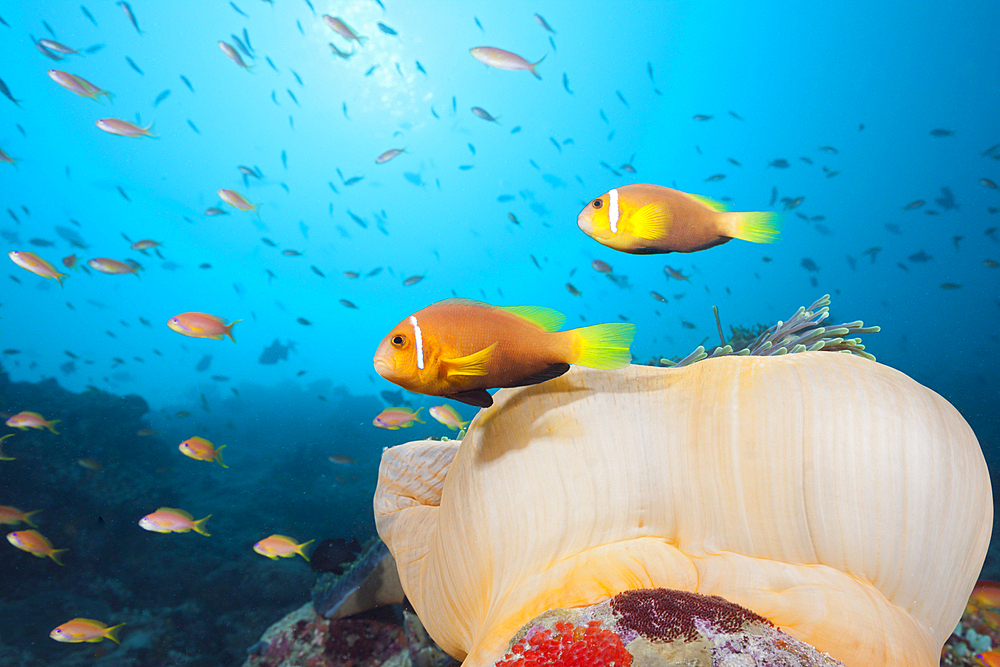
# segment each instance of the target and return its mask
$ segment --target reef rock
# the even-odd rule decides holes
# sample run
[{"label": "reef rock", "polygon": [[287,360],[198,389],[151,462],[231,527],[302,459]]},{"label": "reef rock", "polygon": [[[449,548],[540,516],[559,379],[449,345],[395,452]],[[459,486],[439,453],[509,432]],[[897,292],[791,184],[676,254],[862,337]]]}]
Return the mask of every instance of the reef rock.
[{"label": "reef rock", "polygon": [[777,629],[767,619],[719,597],[662,589],[625,591],[602,603],[584,608],[551,610],[532,620],[515,635],[496,667],[528,667],[532,665],[555,665],[597,667],[626,667],[633,664],[645,667],[842,667],[842,663]]},{"label": "reef rock", "polygon": [[390,448],[383,453],[374,505],[378,532],[395,557],[405,593],[436,643],[468,667],[492,665],[503,657],[510,638],[528,621],[551,609],[589,607],[627,590],[664,588],[722,597],[750,610],[850,667],[936,666],[942,646],[960,618],[987,553],[993,514],[989,474],[975,435],[956,410],[940,396],[892,368],[845,353],[805,352],[774,357],[720,357],[673,369],[634,366],[614,372],[575,368],[564,376],[536,386],[498,391],[493,408],[479,412],[462,443],[421,441]]}]

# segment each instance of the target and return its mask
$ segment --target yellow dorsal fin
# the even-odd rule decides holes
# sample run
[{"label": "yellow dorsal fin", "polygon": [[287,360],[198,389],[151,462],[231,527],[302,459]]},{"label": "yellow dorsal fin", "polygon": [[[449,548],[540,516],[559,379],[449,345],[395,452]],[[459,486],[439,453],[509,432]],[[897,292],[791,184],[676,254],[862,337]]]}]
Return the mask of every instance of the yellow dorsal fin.
[{"label": "yellow dorsal fin", "polygon": [[445,371],[446,377],[463,376],[482,376],[487,374],[488,370],[486,364],[493,351],[496,346],[496,342],[489,346],[489,347],[464,357],[449,359],[442,359],[441,363]]},{"label": "yellow dorsal fin", "polygon": [[726,212],[728,207],[724,204],[711,199],[705,196],[688,193],[684,193],[689,197],[710,208],[716,212]]},{"label": "yellow dorsal fin", "polygon": [[161,507],[156,511],[169,513],[181,516],[189,520],[193,520],[193,516],[188,512],[181,509],[165,507]]},{"label": "yellow dorsal fin", "polygon": [[636,210],[630,214],[629,219],[632,234],[637,237],[648,240],[660,239],[665,235],[672,217],[668,206],[658,203],[650,203]]},{"label": "yellow dorsal fin", "polygon": [[550,308],[535,306],[510,306],[508,307],[501,307],[500,309],[516,315],[538,326],[547,332],[554,332],[560,329],[565,322],[566,316],[558,311]]}]

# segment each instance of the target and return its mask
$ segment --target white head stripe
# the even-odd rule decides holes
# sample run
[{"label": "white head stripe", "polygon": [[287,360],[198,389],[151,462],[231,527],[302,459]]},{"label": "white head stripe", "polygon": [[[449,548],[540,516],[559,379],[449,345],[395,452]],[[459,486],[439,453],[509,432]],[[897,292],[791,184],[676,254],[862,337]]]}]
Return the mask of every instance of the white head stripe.
[{"label": "white head stripe", "polygon": [[618,194],[617,189],[613,189],[609,191],[610,200],[608,213],[610,224],[610,230],[612,234],[617,233],[617,224],[619,217]]},{"label": "white head stripe", "polygon": [[424,368],[424,359],[422,343],[422,336],[420,327],[419,327],[415,316],[410,316],[409,321],[413,326],[416,346],[417,358],[417,365],[418,369],[423,370]]}]

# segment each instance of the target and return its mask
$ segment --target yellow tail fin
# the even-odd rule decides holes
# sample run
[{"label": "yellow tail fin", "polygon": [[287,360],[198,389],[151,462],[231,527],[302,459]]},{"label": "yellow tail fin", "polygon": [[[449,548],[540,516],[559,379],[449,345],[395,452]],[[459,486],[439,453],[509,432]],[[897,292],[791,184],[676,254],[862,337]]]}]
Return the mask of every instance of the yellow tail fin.
[{"label": "yellow tail fin", "polygon": [[118,632],[126,623],[122,623],[117,625],[106,628],[104,636],[109,639],[120,645],[120,642],[117,636]]},{"label": "yellow tail fin", "polygon": [[[238,323],[244,320],[238,319],[233,321],[225,327],[225,332],[231,339],[234,343],[236,342],[232,332],[232,328]],[[220,339],[222,338],[220,335]]]},{"label": "yellow tail fin", "polygon": [[52,420],[45,422],[45,426],[48,430],[54,434],[59,434],[54,428],[55,424],[60,422],[61,420],[55,419],[57,420]]},{"label": "yellow tail fin", "polygon": [[576,337],[575,358],[568,361],[570,363],[598,369],[613,369],[627,367],[631,362],[630,345],[635,335],[636,325],[628,323],[606,323],[572,330]]},{"label": "yellow tail fin", "polygon": [[195,522],[193,526],[194,531],[205,536],[210,536],[210,533],[207,532],[204,525],[212,515],[208,515],[202,519]]},{"label": "yellow tail fin", "polygon": [[58,549],[51,552],[48,556],[58,565],[62,566],[65,564],[61,561],[61,557],[62,556],[58,555],[69,551],[68,547],[63,549]]},{"label": "yellow tail fin", "polygon": [[305,543],[300,544],[296,550],[296,552],[304,558],[309,563],[309,557],[305,553],[305,548],[316,540],[312,539]]},{"label": "yellow tail fin", "polygon": [[730,237],[757,243],[772,243],[777,241],[781,227],[781,216],[775,213],[767,212],[747,212],[735,213],[724,214],[732,220]]},{"label": "yellow tail fin", "polygon": [[216,454],[215,459],[221,467],[227,468],[230,467],[223,463],[221,452],[227,445],[223,445],[216,449]]}]

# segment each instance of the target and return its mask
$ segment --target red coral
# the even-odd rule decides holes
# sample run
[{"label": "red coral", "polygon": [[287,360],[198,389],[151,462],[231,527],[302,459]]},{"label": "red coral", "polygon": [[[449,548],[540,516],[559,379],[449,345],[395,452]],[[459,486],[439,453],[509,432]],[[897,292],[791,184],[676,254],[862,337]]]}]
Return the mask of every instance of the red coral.
[{"label": "red coral", "polygon": [[772,623],[765,618],[749,610],[717,596],[705,596],[684,591],[664,589],[644,589],[623,592],[610,601],[611,607],[619,617],[621,626],[634,631],[652,641],[669,642],[681,637],[690,641],[696,639],[699,634],[694,622],[698,619],[710,622],[720,633],[735,633],[748,623],[763,623],[773,627]]},{"label": "red coral", "polygon": [[600,627],[601,621],[590,621],[587,626],[576,626],[568,621],[555,623],[555,635],[548,629],[539,630],[530,636],[525,643],[515,644],[507,655],[500,661],[496,663],[496,667],[627,667],[631,665],[632,658],[617,635]]}]

